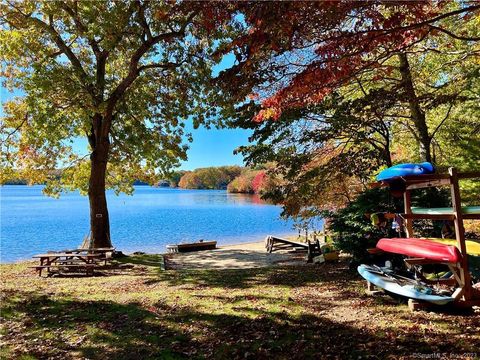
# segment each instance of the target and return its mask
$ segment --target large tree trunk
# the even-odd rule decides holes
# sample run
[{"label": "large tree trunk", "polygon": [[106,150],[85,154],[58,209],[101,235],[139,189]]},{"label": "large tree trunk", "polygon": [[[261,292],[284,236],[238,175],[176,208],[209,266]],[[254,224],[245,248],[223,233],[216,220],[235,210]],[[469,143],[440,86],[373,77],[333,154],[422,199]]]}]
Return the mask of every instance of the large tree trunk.
[{"label": "large tree trunk", "polygon": [[383,153],[382,151],[383,158],[387,167],[389,167],[393,166],[392,155],[391,156],[390,145],[391,145],[390,140],[390,132],[388,127],[382,119],[381,123],[383,128],[383,131],[379,131],[379,132],[385,140],[384,144]]},{"label": "large tree trunk", "polygon": [[414,126],[416,131],[415,137],[418,141],[420,158],[424,161],[432,162],[430,147],[431,145],[431,138],[428,132],[428,127],[427,127],[425,114],[422,110],[414,88],[410,69],[407,54],[403,53],[399,53],[400,67],[399,69],[402,77],[402,84],[405,92]]},{"label": "large tree trunk", "polygon": [[107,164],[109,149],[109,142],[108,137],[103,137],[97,132],[92,153],[90,157],[91,163],[91,170],[89,182],[89,188],[88,192],[90,205],[90,222],[91,234],[94,248],[108,247],[112,247],[110,236],[109,218],[105,190],[105,181]]}]

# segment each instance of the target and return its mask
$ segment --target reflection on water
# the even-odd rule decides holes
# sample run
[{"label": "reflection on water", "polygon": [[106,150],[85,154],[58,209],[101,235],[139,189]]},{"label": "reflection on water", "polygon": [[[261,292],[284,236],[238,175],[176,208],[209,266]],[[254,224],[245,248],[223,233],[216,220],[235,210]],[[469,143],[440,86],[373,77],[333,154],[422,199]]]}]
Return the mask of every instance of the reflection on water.
[{"label": "reflection on water", "polygon": [[[112,241],[117,248],[126,252],[136,251],[163,252],[167,244],[200,240],[216,240],[221,244],[257,240],[269,234],[293,234],[292,224],[279,219],[280,208],[263,202],[258,196],[239,194],[229,194],[225,191],[209,190],[188,190],[137,186],[134,196],[108,194]],[[48,198],[41,194],[41,186],[12,186],[1,187],[1,261],[10,261],[27,258],[34,254],[48,250],[59,250],[78,246],[89,230],[89,214],[88,199],[76,193],[65,194],[59,199]]]}]

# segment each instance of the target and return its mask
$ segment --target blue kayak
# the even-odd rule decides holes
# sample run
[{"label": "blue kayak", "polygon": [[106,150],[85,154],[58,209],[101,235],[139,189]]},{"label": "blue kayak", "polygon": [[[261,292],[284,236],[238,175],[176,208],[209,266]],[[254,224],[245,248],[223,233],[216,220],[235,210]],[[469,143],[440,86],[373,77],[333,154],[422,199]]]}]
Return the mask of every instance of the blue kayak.
[{"label": "blue kayak", "polygon": [[434,174],[435,170],[434,166],[430,162],[417,163],[419,164],[411,163],[399,164],[386,169],[380,172],[377,176],[377,181],[382,181],[393,179],[399,177],[413,175]]},{"label": "blue kayak", "polygon": [[421,284],[412,279],[396,278],[394,274],[389,275],[386,269],[384,272],[382,269],[366,265],[360,265],[357,270],[362,277],[374,285],[387,291],[398,295],[413,299],[425,301],[439,305],[445,305],[455,300],[454,297],[435,294],[432,288]]}]

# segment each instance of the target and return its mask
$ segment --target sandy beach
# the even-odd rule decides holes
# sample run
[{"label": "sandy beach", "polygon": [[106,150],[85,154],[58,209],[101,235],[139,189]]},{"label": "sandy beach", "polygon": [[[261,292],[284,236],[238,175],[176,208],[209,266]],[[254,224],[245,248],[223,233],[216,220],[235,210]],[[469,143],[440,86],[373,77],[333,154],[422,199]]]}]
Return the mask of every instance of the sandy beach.
[{"label": "sandy beach", "polygon": [[175,253],[165,255],[165,265],[166,269],[238,269],[258,268],[279,265],[293,265],[305,263],[305,253],[284,250],[272,253],[267,253],[265,246],[265,241],[260,241],[221,246],[219,249],[187,253]]}]

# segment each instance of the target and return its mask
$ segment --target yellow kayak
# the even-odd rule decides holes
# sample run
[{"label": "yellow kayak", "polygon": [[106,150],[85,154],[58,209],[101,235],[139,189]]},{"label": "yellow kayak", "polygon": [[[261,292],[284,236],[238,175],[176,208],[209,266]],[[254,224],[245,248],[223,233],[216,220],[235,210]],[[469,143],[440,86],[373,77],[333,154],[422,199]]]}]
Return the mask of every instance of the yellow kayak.
[{"label": "yellow kayak", "polygon": [[[471,240],[466,240],[466,244],[467,254],[476,256],[480,256],[480,242],[475,241]],[[444,244],[449,245],[457,245],[457,241],[454,239],[432,238],[425,238],[426,240],[430,240],[435,242]]]}]

